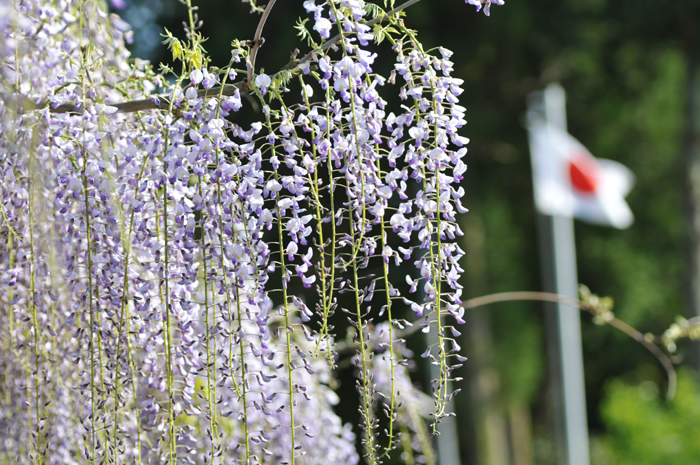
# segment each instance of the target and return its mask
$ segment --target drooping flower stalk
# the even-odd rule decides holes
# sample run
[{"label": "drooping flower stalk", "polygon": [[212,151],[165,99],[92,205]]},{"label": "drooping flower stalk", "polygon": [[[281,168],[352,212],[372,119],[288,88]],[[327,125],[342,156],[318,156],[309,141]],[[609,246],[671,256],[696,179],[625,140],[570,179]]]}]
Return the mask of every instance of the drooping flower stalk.
[{"label": "drooping flower stalk", "polygon": [[[387,456],[394,446],[394,431],[395,413],[397,401],[397,393],[395,383],[395,365],[397,361],[394,349],[394,319],[392,315],[392,294],[389,277],[389,262],[391,258],[392,252],[387,242],[387,232],[385,228],[385,222],[383,216],[380,219],[380,231],[383,263],[382,267],[386,301],[385,305],[388,325],[388,335],[389,357],[390,363],[389,370],[391,382],[390,389],[390,403],[387,415],[389,419],[388,438],[388,443],[385,450]],[[377,165],[378,176],[382,178],[382,173],[379,159]]]},{"label": "drooping flower stalk", "polygon": [[[204,296],[205,332],[204,336],[206,353],[206,387],[208,406],[209,427],[211,444],[211,459],[213,463],[216,451],[215,447],[218,440],[218,434],[215,424],[215,411],[214,406],[216,397],[215,392],[215,380],[212,379],[212,366],[213,368],[215,377],[216,367],[216,362],[212,354],[212,349],[210,346],[212,339],[210,333],[211,324],[209,316],[211,307],[215,308],[214,301],[210,302],[209,295],[210,268],[207,261],[207,246],[205,243],[206,232],[205,231],[205,218],[203,213],[201,219],[201,244],[202,266],[202,276]],[[202,195],[201,182],[199,186],[200,195]],[[212,283],[212,299],[213,297],[213,279],[211,279]]]},{"label": "drooping flower stalk", "polygon": [[[323,341],[326,345],[326,354],[331,368],[334,364],[330,338],[328,320],[333,301],[335,267],[333,263],[335,252],[335,224],[333,220],[334,204],[333,198],[332,171],[329,175],[330,179],[329,193],[330,203],[330,221],[333,228],[329,245],[323,233],[324,215],[322,211],[321,188],[319,181],[319,172],[320,162],[317,147],[318,142],[315,122],[309,121],[312,142],[313,166],[313,179],[311,179],[311,173],[307,173],[316,216],[317,232],[318,236],[319,270],[320,281],[318,287],[322,293],[319,306],[322,317],[322,325],[318,342],[314,351],[314,357]],[[309,98],[310,87],[305,84],[303,77],[299,75],[299,80],[302,90],[302,95],[307,111],[311,113],[311,104]],[[326,264],[326,248],[331,244],[331,266],[329,270]],[[303,147],[299,139],[296,128],[293,128],[295,141],[299,147]],[[283,99],[278,99],[284,110],[288,111]]]},{"label": "drooping flower stalk", "polygon": [[[83,144],[76,140],[81,156],[82,167],[81,175],[83,199],[84,217],[86,231],[85,235],[86,245],[85,253],[87,269],[87,311],[89,315],[90,334],[88,345],[90,364],[90,412],[89,417],[91,422],[90,435],[90,452],[89,457],[93,465],[95,465],[97,451],[96,404],[95,367],[96,363],[95,356],[95,309],[93,299],[93,274],[92,251],[90,207],[88,192],[89,185],[87,176],[88,162],[87,151],[85,147],[85,137],[86,129],[83,122],[82,133]],[[79,28],[81,53],[80,70],[82,105],[86,106],[86,95],[87,87],[85,51],[83,43],[83,4],[81,0],[79,9],[80,17],[80,24]]]},{"label": "drooping flower stalk", "polygon": [[[136,372],[132,352],[130,330],[130,318],[129,271],[132,265],[132,257],[131,253],[136,211],[132,207],[128,224],[128,234],[124,230],[124,221],[123,208],[120,208],[121,226],[120,230],[122,245],[124,253],[124,268],[122,272],[123,276],[119,326],[117,334],[118,340],[116,353],[117,365],[115,369],[114,392],[114,437],[116,442],[118,431],[118,395],[120,383],[119,378],[118,362],[121,352],[122,341],[126,339],[128,368],[131,380],[132,398],[135,410],[137,461],[141,465],[141,426],[138,411],[138,406],[136,382]],[[135,183],[140,184],[146,166],[147,158],[145,157]],[[115,461],[117,460],[118,450],[115,443]],[[134,188],[134,198],[138,195],[137,188]]]},{"label": "drooping flower stalk", "polygon": [[[277,218],[277,224],[279,247],[279,264],[281,273],[282,302],[284,322],[286,366],[287,370],[289,403],[289,410],[291,438],[291,465],[295,465],[296,449],[296,428],[294,410],[295,403],[294,398],[293,366],[292,361],[292,342],[291,338],[292,324],[289,305],[289,298],[287,289],[290,278],[285,261],[285,250],[283,227],[283,214],[278,201],[276,208]],[[274,134],[268,108],[266,112],[266,126],[270,135]],[[276,158],[276,151],[274,143],[271,143],[270,148],[272,159]],[[277,169],[273,167],[274,171],[274,178],[275,182],[279,183],[279,175]],[[259,95],[260,104],[266,105],[262,95]]]},{"label": "drooping flower stalk", "polygon": [[[164,250],[164,265],[161,280],[159,284],[161,291],[161,296],[164,316],[163,321],[163,326],[165,345],[165,356],[168,402],[168,417],[167,428],[169,439],[169,460],[171,464],[177,463],[177,447],[175,429],[173,386],[174,382],[172,365],[173,363],[172,355],[173,349],[171,337],[171,324],[170,317],[171,313],[170,282],[170,270],[169,231],[168,224],[169,220],[168,209],[168,181],[164,176],[161,180],[162,198],[163,211],[162,209]],[[166,164],[165,157],[168,152],[169,140],[167,132],[164,137],[163,161],[164,167]]]},{"label": "drooping flower stalk", "polygon": [[39,362],[39,354],[41,346],[40,335],[40,330],[37,313],[36,272],[36,267],[35,224],[34,219],[36,214],[35,209],[35,190],[34,167],[34,137],[32,137],[32,148],[30,148],[28,155],[28,205],[29,227],[29,236],[30,245],[29,249],[30,259],[29,265],[30,271],[30,286],[29,293],[30,311],[32,319],[32,326],[34,351],[34,397],[36,421],[34,426],[36,437],[35,451],[37,464],[41,465],[44,459],[41,447],[42,430],[41,426],[40,393],[41,381],[40,383],[41,370]]},{"label": "drooping flower stalk", "polygon": [[[357,114],[355,80],[364,71],[350,60],[347,39],[340,21],[336,21],[338,33],[341,37],[341,44],[344,56],[343,60],[348,60],[340,66],[344,72],[339,79],[347,79],[347,84],[350,103],[351,133],[356,158],[352,160],[352,164],[357,164],[359,168],[359,206],[352,205],[349,209],[350,234],[354,239],[352,255],[349,260],[352,267],[352,284],[355,296],[356,316],[355,326],[359,343],[360,369],[361,397],[362,406],[361,410],[364,423],[365,432],[366,450],[369,463],[374,464],[378,463],[376,455],[375,432],[375,422],[373,418],[371,405],[373,393],[371,392],[370,377],[368,365],[367,347],[365,341],[365,327],[363,319],[362,303],[365,297],[360,295],[360,284],[358,276],[358,254],[362,246],[367,228],[365,185],[364,174],[362,168],[365,162],[363,158],[363,149],[360,142],[361,137]],[[330,0],[329,4],[336,19],[340,16],[334,0]],[[346,171],[352,165],[346,152],[345,157]],[[355,222],[355,217],[359,217],[359,222]],[[352,186],[348,185],[348,191]]]}]

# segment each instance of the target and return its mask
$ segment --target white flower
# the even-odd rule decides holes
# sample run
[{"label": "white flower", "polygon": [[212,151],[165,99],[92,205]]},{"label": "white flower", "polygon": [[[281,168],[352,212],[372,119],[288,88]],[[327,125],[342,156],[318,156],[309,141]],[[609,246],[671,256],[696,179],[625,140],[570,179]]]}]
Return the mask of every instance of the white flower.
[{"label": "white flower", "polygon": [[265,94],[268,87],[269,87],[271,83],[271,79],[268,75],[264,74],[259,74],[255,79],[255,85],[260,89],[262,94],[264,95]]},{"label": "white flower", "polygon": [[308,13],[314,12],[314,13],[318,12],[322,10],[322,7],[317,6],[313,0],[306,0],[303,4],[304,7]]},{"label": "white flower", "polygon": [[302,97],[309,98],[311,98],[312,97],[314,92],[312,87],[310,85],[306,84],[305,83],[304,88],[302,91]]},{"label": "white flower", "polygon": [[334,85],[334,89],[338,92],[344,91],[348,89],[349,89],[350,86],[348,80],[345,78],[338,78],[337,80],[336,78]]},{"label": "white flower", "polygon": [[193,70],[190,74],[190,79],[193,85],[197,85],[197,84],[201,83],[204,78],[204,77],[203,73],[199,70]]},{"label": "white flower", "polygon": [[326,39],[330,37],[330,31],[332,27],[332,24],[327,18],[319,17],[316,21],[313,29],[320,33],[321,37]]}]

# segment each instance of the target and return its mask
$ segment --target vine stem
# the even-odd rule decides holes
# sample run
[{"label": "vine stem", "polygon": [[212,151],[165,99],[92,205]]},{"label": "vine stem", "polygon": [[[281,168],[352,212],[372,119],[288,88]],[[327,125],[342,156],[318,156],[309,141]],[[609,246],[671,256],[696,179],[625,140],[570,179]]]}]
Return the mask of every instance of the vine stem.
[{"label": "vine stem", "polygon": [[91,431],[92,453],[91,462],[95,463],[96,442],[95,417],[95,365],[94,342],[95,336],[94,332],[95,326],[94,318],[93,301],[92,264],[91,236],[90,232],[92,227],[90,221],[88,191],[88,183],[86,174],[87,160],[87,154],[83,146],[83,160],[84,166],[82,171],[85,209],[86,233],[87,248],[86,246],[87,267],[88,281],[88,308],[90,324],[90,342],[88,346],[90,353],[90,371],[91,381],[90,385],[91,391]]},{"label": "vine stem", "polygon": [[250,53],[247,74],[247,81],[248,87],[252,83],[257,55],[259,48],[263,45],[264,41],[262,38],[262,31],[269,16],[272,8],[276,2],[276,0],[269,0],[269,1],[260,19],[254,36],[252,48]]},{"label": "vine stem", "polygon": [[36,424],[37,437],[36,441],[37,463],[41,465],[43,460],[45,463],[45,456],[42,458],[41,447],[41,423],[40,400],[40,369],[39,362],[40,340],[36,301],[36,273],[34,217],[35,213],[35,187],[33,163],[34,159],[34,146],[29,152],[28,174],[29,188],[29,213],[30,235],[30,254],[31,258],[30,265],[30,285],[31,311],[33,323],[34,339],[35,384],[35,394]]},{"label": "vine stem", "polygon": [[[289,399],[291,436],[292,440],[291,459],[291,464],[295,465],[296,438],[294,412],[294,406],[292,372],[291,345],[290,324],[287,289],[287,283],[283,280],[287,280],[284,253],[285,255],[284,246],[282,224],[282,220],[280,209],[278,202],[277,206],[278,222],[278,235],[280,247],[280,259],[282,272],[285,325],[286,347],[286,353],[288,374]],[[272,131],[271,123],[268,116],[268,123],[270,131]],[[279,177],[275,168],[275,181]]]},{"label": "vine stem", "polygon": [[[233,343],[234,341],[232,328],[233,320],[229,306],[229,329],[231,334],[229,341],[229,362],[231,369],[231,378],[243,410],[243,421],[245,453],[245,465],[250,464],[250,454],[251,450],[249,436],[249,431],[247,409],[247,384],[246,380],[247,370],[247,364],[245,363],[244,338],[242,328],[242,313],[240,294],[240,288],[237,282],[236,274],[234,272],[232,281],[238,321],[239,326],[237,330],[241,371],[241,379],[240,390],[235,379],[233,351]],[[255,249],[251,245],[250,237],[248,232],[247,221],[243,208],[241,208],[241,220],[243,224],[246,237],[246,242],[251,251]],[[234,220],[234,210],[232,207],[231,213],[232,223]],[[240,172],[236,174],[237,180],[240,184]],[[258,277],[256,272],[256,287]]]},{"label": "vine stem", "polygon": [[[326,272],[325,261],[325,244],[323,232],[323,219],[321,211],[321,204],[319,190],[318,168],[315,166],[313,179],[311,173],[307,172],[307,177],[315,203],[316,219],[318,226],[318,230],[319,244],[318,248],[320,256],[320,283],[323,321],[318,342],[312,355],[316,356],[324,337],[327,345],[326,353],[329,363],[329,367],[333,367],[334,363],[332,357],[332,353],[328,331],[328,315],[332,304],[334,271],[334,267],[331,262],[330,278]],[[302,88],[303,97],[307,107],[310,108],[311,106],[304,82],[303,77],[299,77]],[[303,153],[303,145],[297,133],[296,128],[293,128],[294,137],[300,149]],[[290,112],[283,99],[278,96],[278,99],[286,115],[289,116]],[[318,161],[318,156],[316,144],[312,147],[314,161]],[[311,132],[312,140],[316,138],[315,130],[312,125]],[[334,238],[331,242],[335,243]],[[333,253],[330,257],[334,257]]]},{"label": "vine stem", "polygon": [[[389,285],[389,267],[388,258],[383,264],[383,269],[385,289],[385,295],[387,304],[387,314],[389,325],[388,334],[389,338],[391,389],[391,400],[389,414],[389,438],[387,447],[384,453],[388,456],[393,447],[394,429],[394,422],[396,414],[396,403],[395,368],[394,340],[393,331],[394,320],[392,316],[392,304]],[[384,250],[387,246],[384,218],[381,219],[381,228],[382,246]],[[377,165],[379,169],[379,160],[377,160]]]},{"label": "vine stem", "polygon": [[[216,370],[216,358],[214,357],[212,362],[212,354],[210,346],[211,336],[210,332],[209,305],[209,296],[208,287],[209,275],[206,257],[205,226],[204,210],[202,210],[201,225],[202,272],[204,287],[205,334],[207,389],[207,395],[211,436],[211,457],[212,463],[214,463],[216,450],[215,446],[218,439],[218,434],[216,428],[216,412],[214,408],[215,396],[215,379],[212,383],[211,368],[213,364],[215,376]],[[215,314],[214,290],[212,290],[212,306],[214,309],[214,318]],[[201,179],[200,177],[199,192],[202,197],[206,196],[202,193]],[[214,284],[212,281],[212,288]]]},{"label": "vine stem", "polygon": [[[362,316],[362,300],[359,294],[359,287],[357,255],[364,239],[366,227],[366,211],[364,178],[361,169],[359,175],[361,186],[361,213],[359,237],[355,243],[353,253],[349,262],[352,263],[353,275],[353,283],[356,303],[358,336],[360,344],[362,395],[363,399],[362,414],[365,418],[368,462],[373,465],[378,463],[374,442],[373,425],[371,414],[371,399],[370,394],[372,388],[368,366],[369,362],[366,353],[364,334],[364,328]],[[354,81],[350,77],[350,98],[352,117],[352,132],[357,150],[358,164],[362,166],[362,149],[358,137],[357,109],[355,97],[356,91]],[[349,55],[342,26],[338,20],[337,25],[339,32],[337,36],[341,42],[344,57]],[[356,234],[354,219],[355,209],[350,205],[349,212],[350,234],[354,239]],[[336,19],[339,15],[334,0],[329,2]]]},{"label": "vine stem", "polygon": [[[333,165],[331,161],[331,154],[329,150],[327,168],[328,166],[329,183],[328,190],[329,194],[330,208],[331,242],[331,251],[330,255],[331,259],[330,268],[329,293],[327,303],[323,310],[323,322],[321,334],[325,334],[326,345],[326,349],[330,367],[335,366],[330,341],[328,320],[332,306],[332,302],[335,278],[336,236],[336,222],[334,217],[335,211],[335,198],[334,194],[335,188],[333,174]],[[326,122],[331,121],[329,106],[326,106]],[[330,124],[326,123],[326,138],[330,140]],[[319,340],[313,354],[315,357],[321,345],[321,339],[319,336]],[[330,89],[326,87],[326,101],[330,100]],[[322,257],[322,268],[325,264],[325,257]]]},{"label": "vine stem", "polygon": [[[165,251],[164,285],[165,289],[164,299],[165,325],[165,345],[168,398],[168,423],[170,443],[170,464],[176,464],[176,451],[175,432],[173,410],[173,397],[172,386],[173,382],[172,369],[172,354],[170,313],[169,292],[169,260],[167,196],[167,179],[165,179],[163,186],[163,216]],[[167,139],[163,154],[167,153]]]},{"label": "vine stem", "polygon": [[[537,301],[558,303],[571,306],[587,312],[594,316],[599,316],[597,309],[593,305],[572,297],[552,293],[529,291],[517,291],[491,294],[466,300],[462,303],[462,307],[466,310],[501,302],[522,301]],[[675,394],[677,383],[677,377],[673,364],[669,358],[653,341],[659,337],[645,335],[633,327],[613,316],[603,319],[603,321],[619,330],[641,344],[657,358],[666,371],[669,381],[667,392],[667,399],[672,399]],[[351,356],[356,353],[357,347],[353,344],[341,348],[335,352],[341,357]],[[420,324],[414,326],[397,334],[398,338],[406,338],[421,328]]]},{"label": "vine stem", "polygon": [[[291,328],[289,304],[289,299],[287,289],[287,276],[285,260],[285,255],[283,231],[283,219],[278,201],[276,203],[280,262],[284,308],[286,347],[286,356],[288,375],[288,386],[291,436],[291,465],[295,465],[296,439],[294,407],[294,393],[291,340]],[[266,116],[266,123],[269,133],[273,135],[273,129],[271,119],[268,112]],[[258,92],[256,92],[261,104],[266,105],[263,96]],[[271,144],[271,153],[274,158],[276,155],[276,149],[274,144]],[[274,179],[278,182],[279,176],[276,167],[274,170]]]},{"label": "vine stem", "polygon": [[[118,340],[116,358],[118,360],[121,350],[122,338],[126,337],[127,350],[129,367],[131,375],[132,393],[133,400],[136,413],[135,418],[137,433],[138,465],[141,465],[141,444],[140,440],[141,434],[140,421],[138,411],[138,405],[136,395],[136,385],[134,379],[136,375],[134,367],[129,334],[129,287],[128,281],[129,277],[129,265],[131,258],[131,253],[132,237],[135,214],[135,210],[132,209],[130,217],[128,239],[122,227],[122,242],[125,248],[124,267],[124,277],[122,286],[121,312],[118,333]],[[118,399],[119,375],[118,368],[115,372],[114,418],[115,462],[118,456],[116,447],[118,426]],[[146,156],[137,180],[140,182],[144,172],[148,159]],[[123,211],[120,207],[120,212],[122,219],[122,225],[124,222]],[[135,196],[138,195],[138,189],[135,189]],[[125,328],[127,333],[123,337],[124,331]]]},{"label": "vine stem", "polygon": [[[230,292],[224,259],[224,239],[223,216],[220,211],[218,220],[219,226],[219,237],[223,283],[225,288],[226,304],[228,314],[229,332],[229,363],[231,371],[231,379],[239,399],[243,405],[244,413],[244,419],[243,419],[245,439],[245,462],[247,465],[250,461],[250,450],[248,426],[248,420],[245,393],[246,388],[243,337],[239,340],[241,367],[242,372],[241,377],[241,389],[235,379],[234,367],[233,342],[233,321],[231,309]],[[236,302],[238,321],[241,322],[241,308],[236,275],[234,271],[232,279],[232,284]],[[221,103],[222,97],[221,93],[228,77],[230,69],[233,64],[232,60],[227,67],[223,77],[221,89],[219,96],[219,103],[216,110],[216,118],[220,118]],[[217,175],[216,184],[217,197],[219,204],[223,204],[221,192],[221,181]],[[216,166],[220,166],[219,156],[221,151],[215,143]],[[247,224],[244,218],[243,222],[246,233],[248,239]],[[232,223],[233,221],[234,209],[232,207],[231,212]],[[217,442],[220,449],[220,442],[217,435]],[[238,182],[240,182],[239,174],[237,173]],[[250,250],[253,250],[248,240]]]},{"label": "vine stem", "polygon": [[[169,283],[169,253],[168,220],[168,206],[167,189],[168,179],[164,178],[162,187],[163,191],[162,198],[163,205],[164,253],[164,270],[163,279],[160,284],[161,288],[162,303],[164,303],[165,320],[164,323],[165,340],[166,371],[168,399],[169,456],[169,464],[173,465],[177,464],[177,455],[176,440],[173,407],[173,384],[174,380],[172,366],[172,346],[171,335]],[[169,146],[169,134],[165,130],[165,141],[163,149],[163,161],[164,171],[167,172],[166,157]],[[181,84],[183,77],[181,77],[176,84],[178,88]],[[162,290],[163,286],[165,293],[163,297]],[[172,101],[170,104],[172,112]]]},{"label": "vine stem", "polygon": [[[467,300],[461,305],[465,309],[469,309],[498,302],[532,300],[558,303],[578,308],[598,317],[597,309],[592,305],[578,299],[553,293],[521,291],[522,292],[509,292],[492,294]],[[666,371],[669,382],[667,393],[667,400],[674,397],[677,383],[675,370],[671,361],[665,353],[656,345],[645,337],[642,333],[626,323],[611,315],[604,321],[639,342],[657,358]]]},{"label": "vine stem", "polygon": [[[437,424],[439,419],[445,416],[445,410],[447,406],[449,368],[447,362],[447,354],[445,350],[445,338],[443,334],[443,312],[441,306],[442,262],[441,209],[442,196],[440,186],[440,178],[441,166],[438,160],[434,169],[435,194],[436,202],[435,227],[436,243],[431,243],[427,254],[430,258],[431,276],[434,297],[435,311],[437,327],[439,367],[435,397],[436,406],[433,425],[433,434],[437,434]],[[415,35],[400,22],[395,22],[402,32],[409,37],[414,48],[425,58],[426,54]],[[424,165],[422,169],[423,177],[423,189],[426,195],[429,191],[428,173]],[[431,76],[430,81],[431,94],[435,95],[435,77]],[[439,114],[434,98],[431,105],[434,113]],[[436,138],[439,131],[437,120],[433,124]],[[428,224],[430,233],[432,237],[432,220],[428,215]],[[438,145],[435,139],[430,145]]]},{"label": "vine stem", "polygon": [[[96,451],[95,402],[96,389],[95,386],[95,365],[94,342],[95,338],[94,329],[93,291],[92,272],[91,226],[90,215],[88,190],[87,169],[87,153],[84,144],[81,144],[83,163],[81,173],[83,188],[83,199],[85,206],[86,238],[86,254],[88,286],[88,306],[90,329],[90,340],[88,347],[90,354],[90,388],[91,392],[90,401],[90,414],[91,428],[90,432],[91,446],[91,461],[93,465],[96,463]],[[83,43],[83,2],[81,1],[79,6],[80,14],[80,21],[79,25],[80,35],[81,63],[81,75],[82,105],[85,106],[86,100],[86,64],[85,49]],[[83,141],[84,142],[85,125],[83,119]]]}]

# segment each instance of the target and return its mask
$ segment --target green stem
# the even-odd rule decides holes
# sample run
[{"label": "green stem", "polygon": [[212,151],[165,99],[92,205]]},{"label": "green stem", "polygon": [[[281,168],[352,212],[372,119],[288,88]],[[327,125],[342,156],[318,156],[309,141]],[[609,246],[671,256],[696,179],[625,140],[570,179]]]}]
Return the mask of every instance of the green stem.
[{"label": "green stem", "polygon": [[[316,355],[321,343],[321,341],[325,339],[327,346],[327,355],[330,367],[334,366],[330,344],[330,338],[328,332],[328,317],[332,303],[334,271],[331,272],[330,279],[326,272],[325,261],[325,245],[323,231],[323,219],[321,211],[321,204],[319,192],[318,163],[318,155],[315,143],[312,147],[314,162],[314,176],[312,180],[310,173],[307,172],[307,178],[309,181],[309,186],[315,201],[316,220],[318,227],[319,240],[318,251],[320,255],[320,271],[321,305],[323,316],[321,335],[314,351],[314,357]],[[303,96],[308,109],[311,107],[302,76],[298,76],[302,87]],[[303,151],[302,145],[298,136],[295,125],[293,128],[294,136],[300,150]],[[287,107],[283,99],[280,96],[279,100],[285,112],[288,113]],[[312,140],[316,138],[316,133],[312,123],[311,128],[311,134]],[[331,262],[332,270],[334,270],[332,254]],[[331,210],[331,222],[333,218]]]},{"label": "green stem", "polygon": [[[96,392],[95,383],[94,327],[93,296],[92,269],[91,226],[89,210],[88,182],[86,173],[87,167],[87,154],[84,145],[81,145],[83,159],[82,176],[85,210],[86,232],[86,247],[88,290],[88,307],[90,326],[90,341],[88,345],[90,353],[90,371],[91,379],[90,383],[91,393],[91,462],[94,465],[96,460],[96,456],[95,397]],[[80,1],[79,9],[80,11],[79,26],[81,57],[81,83],[83,106],[84,108],[86,104],[86,66],[85,49],[83,43],[83,24],[84,18],[83,5],[83,1]],[[85,132],[85,126],[82,131]]]},{"label": "green stem", "polygon": [[34,185],[33,156],[34,148],[29,149],[29,213],[30,235],[30,255],[31,259],[30,266],[30,307],[32,316],[34,337],[35,387],[35,400],[37,444],[36,443],[37,463],[41,465],[42,461],[41,444],[41,430],[40,425],[41,419],[40,406],[40,378],[39,355],[40,346],[39,329],[36,304],[35,271],[36,271],[34,235]]},{"label": "green stem", "polygon": [[[205,228],[204,211],[203,209],[200,226],[201,230],[202,269],[204,286],[205,329],[205,344],[207,361],[206,365],[207,381],[207,394],[211,436],[211,459],[213,464],[216,451],[216,443],[218,439],[218,435],[215,418],[216,412],[214,404],[216,395],[215,392],[215,380],[212,382],[211,368],[214,364],[214,375],[215,377],[216,365],[215,358],[212,363],[212,356],[210,344],[211,337],[210,332],[209,306],[208,275],[208,269],[206,257]],[[201,180],[200,177],[199,190],[200,196],[204,197]],[[212,305],[215,309],[215,303],[212,299]],[[214,296],[214,291],[212,288],[212,297]]]},{"label": "green stem", "polygon": [[88,187],[88,183],[86,174],[87,160],[87,153],[83,147],[83,185],[85,209],[86,233],[86,250],[88,281],[88,307],[90,326],[90,341],[88,345],[90,354],[91,392],[91,429],[92,451],[92,463],[94,465],[95,461],[96,444],[95,411],[95,397],[96,393],[95,380],[94,328],[93,295],[92,270],[91,231],[91,226],[89,210]]},{"label": "green stem", "polygon": [[[293,384],[292,377],[292,361],[290,313],[288,306],[287,284],[283,281],[286,279],[286,272],[284,254],[284,245],[282,227],[282,219],[280,213],[279,203],[277,206],[278,220],[278,235],[280,247],[280,258],[283,284],[282,282],[284,304],[285,330],[287,367],[288,371],[288,384],[290,408],[290,424],[292,441],[291,442],[291,465],[295,465],[295,455],[296,447],[294,409]],[[278,174],[275,169],[275,177],[277,181]]]},{"label": "green stem", "polygon": [[[231,310],[229,290],[227,275],[224,268],[223,276],[228,314],[229,330],[229,359],[231,378],[236,392],[243,407],[243,421],[245,453],[245,463],[250,464],[250,449],[248,425],[247,402],[246,365],[244,361],[244,344],[243,337],[240,337],[239,344],[241,372],[241,385],[240,388],[235,378],[234,368],[233,341],[233,318],[231,318]],[[234,272],[233,276],[238,322],[242,324],[242,315],[238,285]],[[219,215],[219,228],[220,250],[223,270],[224,266],[224,242],[223,215]],[[216,114],[219,119],[223,90],[233,62],[232,60],[227,67],[220,89]],[[248,232],[247,222],[244,214],[241,210],[241,217],[249,250],[254,255]],[[219,205],[222,205],[221,185],[220,178],[217,176],[217,197]],[[216,147],[216,166],[219,166],[220,149]],[[234,206],[232,203],[231,208],[231,217],[233,224]],[[257,284],[257,264],[253,256],[256,269],[256,286]],[[237,170],[236,176],[240,183],[240,175]]]},{"label": "green stem", "polygon": [[[357,326],[360,344],[362,393],[363,397],[363,413],[366,429],[366,433],[368,457],[371,464],[377,463],[374,441],[373,424],[371,416],[371,390],[367,356],[364,338],[364,327],[362,318],[361,299],[359,293],[359,285],[357,257],[363,240],[366,228],[366,211],[364,178],[361,167],[359,174],[361,184],[362,216],[360,224],[362,229],[359,233],[359,237],[355,242],[352,256],[350,260],[353,270],[353,280],[356,304]],[[352,78],[348,77],[350,84],[350,97],[352,117],[352,130],[355,140],[359,166],[362,166],[362,151],[358,138],[357,111],[355,99],[355,90]],[[341,23],[337,23],[344,56],[348,56],[347,48],[343,29]],[[356,233],[355,228],[353,208],[351,206],[349,214],[351,235],[354,239]],[[331,0],[330,4],[335,16],[339,17],[335,2]]]},{"label": "green stem", "polygon": [[[441,196],[439,175],[440,166],[438,161],[435,170],[436,211],[434,223],[436,238],[436,245],[431,244],[429,251],[433,287],[438,339],[438,352],[440,371],[437,382],[435,418],[432,426],[433,434],[437,434],[437,420],[444,415],[447,405],[448,390],[447,377],[447,358],[444,345],[444,339],[442,324],[441,294],[442,254],[441,223]],[[407,28],[399,21],[393,21],[410,39],[415,48],[425,58],[426,54],[413,32]],[[422,169],[423,177],[423,189],[427,196],[427,173],[424,165]],[[430,77],[431,92],[434,96],[435,90],[434,76]],[[434,114],[438,114],[435,99],[431,99]],[[437,119],[434,124],[434,132],[436,136],[438,132]],[[432,222],[428,217],[429,230],[433,229]]]},{"label": "green stem", "polygon": [[[395,380],[395,360],[393,331],[392,304],[389,289],[389,265],[382,255],[383,261],[383,269],[385,288],[385,293],[389,331],[389,345],[390,365],[391,387],[391,400],[389,414],[389,422],[388,444],[384,454],[388,455],[392,447],[393,440],[396,397]],[[384,218],[380,219],[382,246],[382,252],[387,246],[386,236]],[[381,171],[379,159],[377,160],[377,165],[379,177],[381,178]]]},{"label": "green stem", "polygon": [[[283,229],[283,220],[278,200],[276,203],[277,216],[280,263],[282,278],[283,302],[285,322],[286,352],[286,356],[288,375],[288,386],[290,414],[291,442],[291,465],[295,465],[296,437],[294,411],[294,392],[292,370],[291,324],[287,290],[285,256]],[[269,116],[266,116],[266,123],[269,133],[273,134],[272,124]],[[276,152],[275,145],[271,144],[272,157],[276,157]],[[275,182],[279,180],[278,170],[274,169]],[[259,95],[260,102],[265,105],[264,99]]]},{"label": "green stem", "polygon": [[[166,367],[168,383],[168,411],[170,440],[170,464],[176,464],[176,446],[173,407],[173,392],[172,387],[173,383],[172,364],[172,353],[171,330],[170,315],[169,292],[169,256],[168,225],[167,196],[167,178],[163,185],[163,208],[164,240],[165,244],[164,259],[165,263],[164,274],[164,281],[165,293],[164,298],[166,319],[164,331],[165,332],[166,356]],[[165,152],[167,152],[167,143],[166,141]]]},{"label": "green stem", "polygon": [[[246,379],[247,369],[244,357],[244,341],[242,335],[239,334],[239,344],[241,373],[241,388],[240,401],[243,407],[243,424],[245,439],[245,465],[249,464],[250,460],[250,449],[249,434],[247,408],[247,384]],[[239,325],[242,325],[242,314],[240,302],[239,288],[236,284],[236,294],[237,312]],[[233,361],[230,362],[232,365]]]},{"label": "green stem", "polygon": [[[128,302],[129,298],[128,287],[128,274],[131,255],[130,256],[134,221],[135,215],[135,211],[133,208],[130,216],[128,238],[125,235],[122,227],[121,234],[123,247],[125,251],[124,264],[124,272],[119,329],[116,355],[117,363],[117,369],[115,370],[114,419],[115,463],[117,460],[117,453],[116,449],[118,425],[118,395],[119,378],[118,363],[123,336],[124,325],[126,325],[126,336],[129,367],[131,373],[132,391],[134,403],[137,432],[138,464],[141,464],[140,423],[136,394],[136,387],[134,379],[136,375],[134,367],[129,334],[129,317]],[[135,186],[139,185],[149,157],[144,157],[144,161]],[[122,218],[121,224],[123,225],[123,211],[120,206],[120,214]],[[135,190],[135,195],[138,195],[138,187]]]}]

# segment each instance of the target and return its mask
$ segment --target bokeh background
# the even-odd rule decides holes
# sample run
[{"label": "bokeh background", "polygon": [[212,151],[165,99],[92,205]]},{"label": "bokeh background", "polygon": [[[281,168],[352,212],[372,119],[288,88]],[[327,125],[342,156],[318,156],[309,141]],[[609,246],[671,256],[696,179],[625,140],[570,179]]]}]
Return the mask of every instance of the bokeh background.
[{"label": "bokeh background", "polygon": [[[428,48],[441,45],[454,51],[455,75],[465,81],[461,103],[468,109],[465,134],[470,140],[466,181],[468,214],[463,216],[464,284],[466,298],[497,292],[541,289],[529,154],[524,119],[527,95],[557,81],[567,90],[568,130],[596,156],[620,161],[634,171],[638,182],[627,199],[636,217],[633,227],[622,231],[575,222],[579,280],[597,294],[614,297],[616,316],[643,332],[662,333],[678,316],[697,316],[699,304],[694,296],[700,224],[700,206],[693,201],[700,187],[700,125],[700,0],[509,0],[486,17],[458,0],[424,0],[409,8],[406,21]],[[468,312],[462,346],[469,359],[462,371],[456,405],[461,461],[464,465],[522,465],[559,463],[554,438],[542,304],[518,303],[500,304]],[[700,464],[700,391],[696,383],[698,362],[691,344],[681,344],[676,355],[680,371],[679,392],[673,401],[664,401],[667,380],[659,364],[642,346],[612,328],[594,325],[589,317],[582,314],[587,404],[593,464]],[[165,27],[181,38],[184,10],[176,0],[126,0],[126,9],[117,12],[134,27],[133,55],[157,63],[171,60],[159,37]],[[251,40],[258,18],[237,0],[204,0],[196,2],[213,65],[225,66],[230,57],[230,42],[235,38]],[[306,49],[292,27],[304,13],[301,0],[277,3],[267,24],[257,64],[272,73],[286,64],[294,48]],[[354,396],[353,381],[340,376],[342,396]],[[340,415],[352,422],[356,410],[344,408]],[[417,383],[426,386],[424,368],[415,373]]]}]

